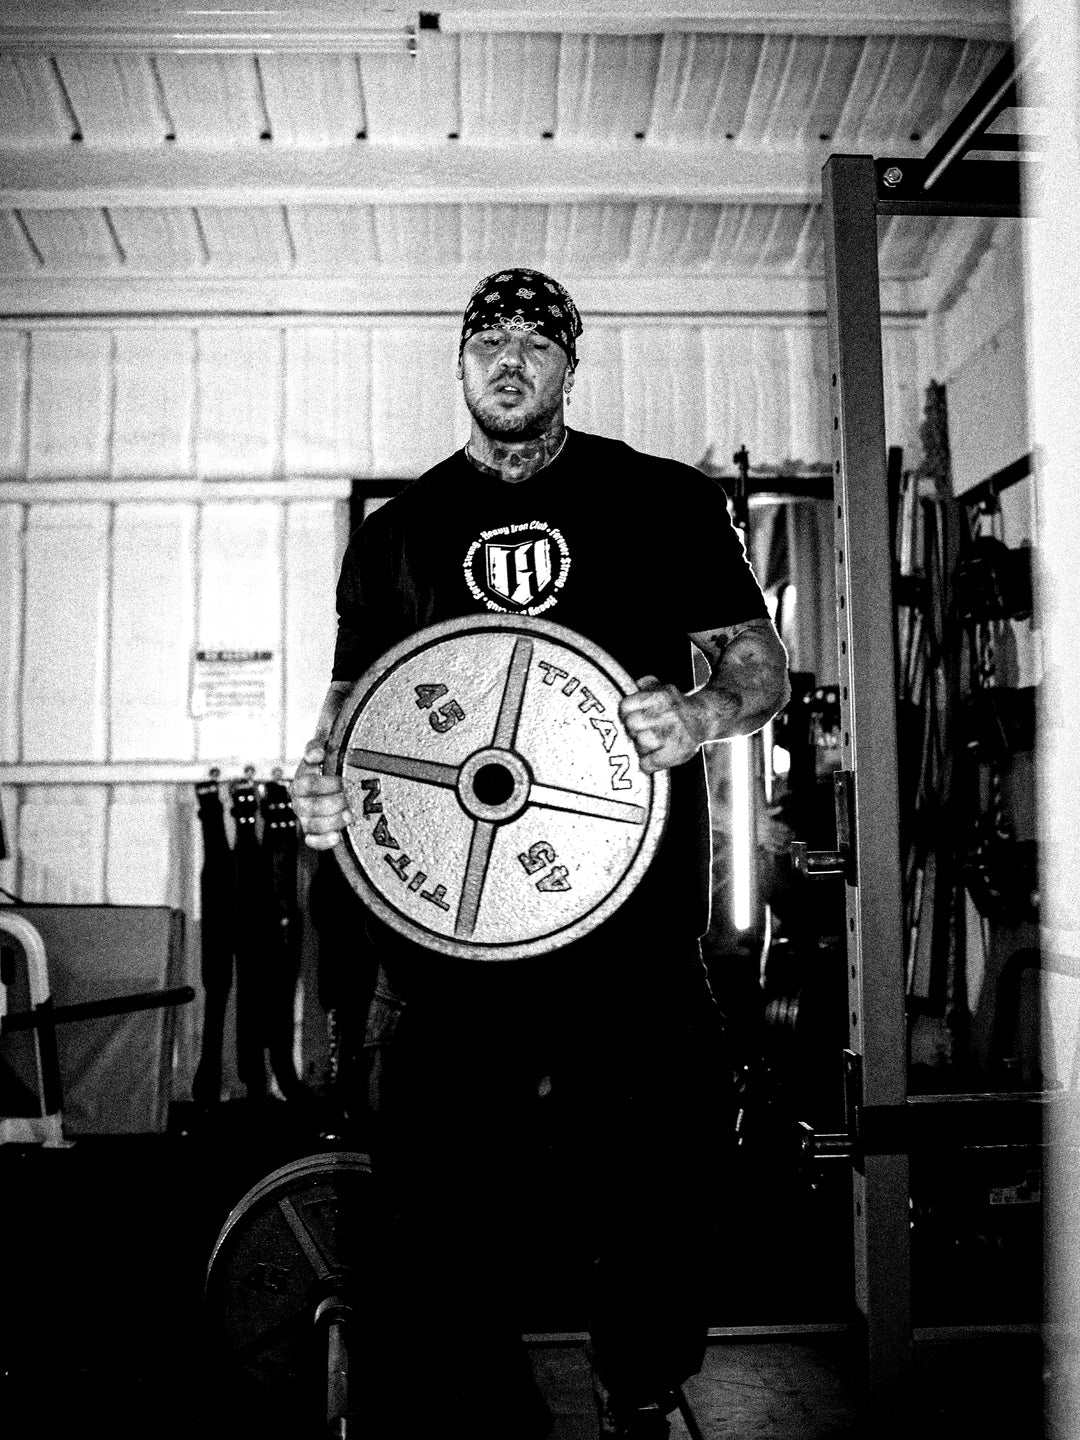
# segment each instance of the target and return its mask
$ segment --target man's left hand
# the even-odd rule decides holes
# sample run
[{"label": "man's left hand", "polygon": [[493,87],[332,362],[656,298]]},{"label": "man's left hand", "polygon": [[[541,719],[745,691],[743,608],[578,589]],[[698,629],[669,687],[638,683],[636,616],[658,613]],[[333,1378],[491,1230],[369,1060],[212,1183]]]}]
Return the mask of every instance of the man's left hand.
[{"label": "man's left hand", "polygon": [[638,681],[639,690],[620,701],[619,713],[636,748],[643,772],[650,773],[680,765],[693,756],[708,737],[706,721],[694,696],[688,696],[671,684],[663,684],[654,676],[647,676]]}]

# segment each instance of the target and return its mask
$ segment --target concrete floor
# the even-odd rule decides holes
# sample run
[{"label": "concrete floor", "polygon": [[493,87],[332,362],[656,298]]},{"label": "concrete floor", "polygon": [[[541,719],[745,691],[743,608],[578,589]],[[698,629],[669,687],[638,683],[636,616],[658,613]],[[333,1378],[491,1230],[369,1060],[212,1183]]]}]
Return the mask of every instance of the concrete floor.
[{"label": "concrete floor", "polygon": [[[701,1373],[685,1385],[684,1396],[691,1420],[678,1411],[671,1418],[673,1440],[772,1440],[830,1440],[856,1436],[856,1396],[841,1345],[832,1337],[798,1339],[786,1337],[727,1344],[720,1342],[710,1345]],[[596,1419],[592,1404],[588,1364],[580,1347],[537,1346],[532,1349],[534,1372],[557,1419],[550,1440],[596,1440]]]},{"label": "concrete floor", "polygon": [[[869,1432],[859,1397],[861,1362],[851,1332],[742,1337],[711,1342],[701,1372],[683,1387],[688,1416],[672,1415],[672,1440],[865,1440]],[[996,1343],[952,1347],[946,1354],[917,1356],[910,1399],[911,1414],[899,1434],[933,1440],[1047,1440],[1051,1433],[1043,1421],[1041,1347],[1031,1336],[998,1337]],[[534,1372],[557,1419],[550,1440],[596,1440],[588,1365],[580,1346],[539,1345],[532,1349]]]}]

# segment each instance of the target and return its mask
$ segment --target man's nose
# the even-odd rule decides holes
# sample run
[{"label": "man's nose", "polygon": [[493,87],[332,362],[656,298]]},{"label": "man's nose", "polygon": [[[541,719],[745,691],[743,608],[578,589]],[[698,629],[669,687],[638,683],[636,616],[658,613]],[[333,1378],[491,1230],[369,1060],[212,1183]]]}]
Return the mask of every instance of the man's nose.
[{"label": "man's nose", "polygon": [[522,369],[525,362],[523,344],[519,339],[513,339],[504,348],[500,360],[501,365],[508,369]]}]

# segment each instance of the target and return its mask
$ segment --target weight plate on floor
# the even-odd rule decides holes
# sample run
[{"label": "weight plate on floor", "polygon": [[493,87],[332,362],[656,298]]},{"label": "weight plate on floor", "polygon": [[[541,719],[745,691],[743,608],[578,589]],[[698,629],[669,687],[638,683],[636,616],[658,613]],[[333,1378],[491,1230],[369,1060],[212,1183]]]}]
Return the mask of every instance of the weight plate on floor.
[{"label": "weight plate on floor", "polygon": [[368,1255],[377,1227],[370,1222],[375,1207],[369,1157],[364,1153],[343,1151],[308,1156],[281,1167],[250,1189],[231,1211],[214,1246],[205,1280],[204,1305],[208,1328],[222,1351],[251,1379],[275,1388],[291,1388],[301,1381],[325,1386],[325,1342],[315,1333],[315,1305],[331,1283],[340,1287],[343,1276],[369,1277],[372,1267]]},{"label": "weight plate on floor", "polygon": [[668,809],[669,777],[643,772],[618,713],[619,700],[636,688],[630,675],[598,646],[565,627],[526,617],[469,617],[429,627],[388,651],[354,686],[330,735],[325,771],[342,775],[353,819],[334,851],[351,885],[378,916],[408,938],[435,951],[477,960],[518,959],[555,950],[588,933],[616,910],[641,880],[661,839]]}]

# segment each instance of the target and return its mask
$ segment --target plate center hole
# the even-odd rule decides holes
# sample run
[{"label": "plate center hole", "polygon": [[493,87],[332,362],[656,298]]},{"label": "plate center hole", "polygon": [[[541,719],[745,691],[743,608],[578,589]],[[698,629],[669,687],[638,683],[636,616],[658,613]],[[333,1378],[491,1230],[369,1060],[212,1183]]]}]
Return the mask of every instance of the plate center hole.
[{"label": "plate center hole", "polygon": [[473,790],[478,802],[488,806],[497,806],[506,802],[514,792],[515,782],[512,772],[502,764],[491,762],[479,767],[473,779]]}]

